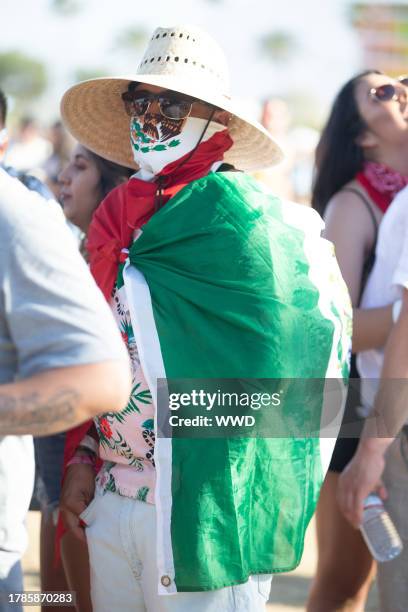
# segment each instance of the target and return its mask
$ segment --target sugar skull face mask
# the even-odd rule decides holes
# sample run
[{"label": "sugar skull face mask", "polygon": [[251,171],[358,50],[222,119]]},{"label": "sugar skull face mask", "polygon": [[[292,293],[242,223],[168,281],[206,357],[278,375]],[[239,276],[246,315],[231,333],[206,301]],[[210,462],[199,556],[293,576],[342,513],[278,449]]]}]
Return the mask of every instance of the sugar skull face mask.
[{"label": "sugar skull face mask", "polygon": [[[164,167],[184,156],[195,148],[208,122],[207,120],[190,116],[181,120],[170,120],[160,114],[147,113],[142,117],[132,117],[130,123],[130,137],[134,160],[139,168],[155,175],[159,174]],[[218,131],[225,130],[225,126],[212,121],[208,126],[204,135],[202,142],[207,140]]]}]

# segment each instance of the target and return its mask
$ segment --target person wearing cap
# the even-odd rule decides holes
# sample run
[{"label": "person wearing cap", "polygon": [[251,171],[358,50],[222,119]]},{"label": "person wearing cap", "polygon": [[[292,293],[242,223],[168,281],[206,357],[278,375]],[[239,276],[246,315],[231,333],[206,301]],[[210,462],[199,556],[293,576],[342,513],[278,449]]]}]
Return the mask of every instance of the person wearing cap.
[{"label": "person wearing cap", "polygon": [[[255,390],[262,388],[260,379],[345,377],[350,340],[350,303],[330,245],[320,237],[323,222],[315,211],[282,201],[268,193],[244,171],[270,166],[282,159],[282,151],[266,130],[242,112],[229,93],[227,62],[220,48],[208,35],[191,25],[155,30],[135,75],[95,79],[75,85],[64,94],[61,108],[63,120],[74,137],[86,147],[113,161],[136,169],[129,182],[110,193],[92,217],[88,242],[91,271],[113,310],[133,363],[133,389],[126,409],[118,415],[105,414],[95,420],[99,443],[97,453],[103,462],[94,483],[90,444],[86,450],[81,441],[92,436],[93,425],[75,432],[69,443],[77,463],[68,467],[61,502],[67,525],[80,534],[81,520],[85,523],[90,559],[93,610],[243,612],[263,610],[269,595],[272,573],[293,569],[301,559],[305,528],[312,515],[333,443],[318,439],[324,410],[321,391],[312,394],[305,410],[304,394],[290,400],[279,422],[281,430],[270,428],[256,436],[211,435],[202,428],[197,438],[169,435],[167,427],[175,399],[174,379],[254,379]],[[290,429],[295,422],[299,428],[296,435]],[[314,436],[303,437],[312,427]]]}]

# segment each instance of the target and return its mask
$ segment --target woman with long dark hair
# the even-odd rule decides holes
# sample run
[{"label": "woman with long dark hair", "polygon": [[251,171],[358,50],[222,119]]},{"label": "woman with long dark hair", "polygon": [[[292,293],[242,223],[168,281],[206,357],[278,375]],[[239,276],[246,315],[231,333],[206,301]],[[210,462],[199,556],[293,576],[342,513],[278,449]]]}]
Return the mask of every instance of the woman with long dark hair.
[{"label": "woman with long dark hair", "polygon": [[[334,243],[337,258],[354,307],[353,333],[353,353],[384,346],[392,323],[391,305],[367,310],[358,308],[366,278],[373,264],[378,228],[383,215],[394,197],[408,182],[408,151],[407,80],[395,80],[377,71],[367,71],[359,74],[346,83],[338,94],[323,132],[316,153],[316,171],[312,200],[313,205],[324,217],[326,222],[325,237]],[[374,562],[359,532],[348,523],[341,513],[336,500],[336,493],[339,474],[351,459],[359,440],[348,436],[357,435],[356,428],[350,430],[359,418],[355,411],[360,399],[349,394],[343,426],[321,494],[317,511],[318,565],[308,604],[308,612],[328,612],[342,610],[357,612],[363,611],[374,571]],[[351,377],[358,377],[353,358]]]}]

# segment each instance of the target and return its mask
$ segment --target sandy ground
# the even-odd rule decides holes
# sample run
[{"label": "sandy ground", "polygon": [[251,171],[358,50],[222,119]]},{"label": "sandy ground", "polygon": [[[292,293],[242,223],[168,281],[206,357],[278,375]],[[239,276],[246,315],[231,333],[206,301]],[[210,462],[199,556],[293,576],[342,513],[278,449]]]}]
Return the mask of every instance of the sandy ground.
[{"label": "sandy ground", "polygon": [[[297,570],[289,574],[274,576],[270,599],[267,608],[268,612],[301,612],[305,610],[305,603],[316,563],[316,553],[314,523],[312,522],[308,530],[303,558],[301,563]],[[30,538],[30,544],[23,561],[25,580],[25,588],[29,590],[40,590],[39,575],[39,555],[38,538],[40,522],[39,512],[30,512],[28,518],[28,526]],[[370,594],[369,602],[366,608],[366,612],[378,612],[376,590],[374,585]],[[26,609],[32,612],[40,612],[39,608],[30,606]]]}]

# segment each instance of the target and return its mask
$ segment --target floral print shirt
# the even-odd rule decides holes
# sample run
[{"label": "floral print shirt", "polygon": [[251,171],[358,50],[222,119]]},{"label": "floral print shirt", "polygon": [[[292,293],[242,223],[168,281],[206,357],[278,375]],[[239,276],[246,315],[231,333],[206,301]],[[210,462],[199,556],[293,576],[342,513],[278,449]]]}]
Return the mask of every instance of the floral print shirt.
[{"label": "floral print shirt", "polygon": [[115,492],[121,495],[154,504],[155,471],[154,456],[154,408],[151,394],[142,370],[130,317],[126,290],[123,285],[119,290],[116,286],[112,295],[111,308],[128,349],[131,361],[132,373],[132,392],[127,406],[120,413],[107,413],[94,419],[99,436],[99,455],[104,462],[96,480],[97,486],[105,491]]}]

